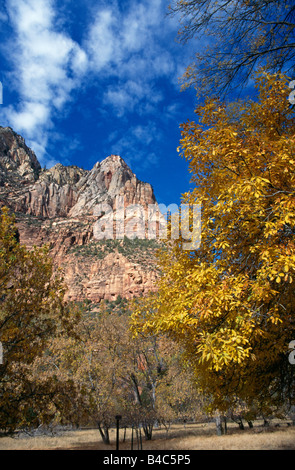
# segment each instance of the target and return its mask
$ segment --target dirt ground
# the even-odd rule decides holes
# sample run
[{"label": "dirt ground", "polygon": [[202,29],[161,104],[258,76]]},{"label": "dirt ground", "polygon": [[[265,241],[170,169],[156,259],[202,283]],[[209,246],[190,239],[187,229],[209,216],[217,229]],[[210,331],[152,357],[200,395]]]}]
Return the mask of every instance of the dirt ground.
[{"label": "dirt ground", "polygon": [[[236,423],[229,423],[227,435],[216,436],[214,423],[178,425],[172,425],[168,433],[164,429],[154,429],[152,441],[142,440],[142,450],[295,450],[295,427],[285,422],[274,422],[268,427],[263,427],[261,423],[257,422],[252,429],[240,430]],[[61,431],[49,435],[29,436],[22,433],[14,437],[0,437],[0,450],[116,450],[116,432],[114,428],[110,432],[111,445],[107,446],[102,443],[98,430],[93,430]],[[127,430],[124,443],[123,441],[124,431],[120,430],[119,450],[131,450],[131,430]],[[140,441],[134,436],[133,450],[141,450]]]}]

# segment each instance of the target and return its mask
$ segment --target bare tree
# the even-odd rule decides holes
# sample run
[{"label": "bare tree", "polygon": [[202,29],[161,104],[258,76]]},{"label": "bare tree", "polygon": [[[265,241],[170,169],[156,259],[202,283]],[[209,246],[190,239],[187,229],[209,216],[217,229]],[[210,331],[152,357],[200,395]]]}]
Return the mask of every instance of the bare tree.
[{"label": "bare tree", "polygon": [[272,72],[283,71],[291,75],[294,71],[295,45],[295,1],[289,0],[175,0],[169,8],[170,14],[180,15],[180,21],[179,40],[184,43],[194,38],[200,41],[198,45],[201,50],[201,41],[206,41],[208,47],[196,53],[194,62],[190,64],[182,78],[183,86],[194,86],[204,94],[217,95],[223,97],[237,86],[241,87],[246,84],[254,71],[263,66]]}]

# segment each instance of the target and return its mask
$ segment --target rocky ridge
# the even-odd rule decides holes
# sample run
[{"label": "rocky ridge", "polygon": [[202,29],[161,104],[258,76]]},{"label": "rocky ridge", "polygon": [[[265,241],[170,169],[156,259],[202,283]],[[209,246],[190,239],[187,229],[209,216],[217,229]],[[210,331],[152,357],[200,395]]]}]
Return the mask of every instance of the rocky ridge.
[{"label": "rocky ridge", "polygon": [[[157,248],[157,242],[153,240],[125,240],[120,232],[119,239],[102,240],[101,236],[107,225],[116,239],[116,227],[119,211],[123,203],[123,224],[125,228],[132,217],[132,212],[127,211],[136,204],[141,206],[146,221],[155,214],[148,212],[149,207],[158,208],[151,184],[141,182],[119,155],[112,155],[94,165],[93,170],[85,170],[75,166],[65,166],[58,164],[49,169],[42,169],[35,154],[26,144],[23,138],[8,127],[0,127],[0,207],[6,206],[15,214],[21,242],[29,247],[48,244],[56,267],[61,269],[68,288],[67,299],[80,302],[86,299],[99,303],[102,299],[114,300],[118,297],[129,298],[154,290],[158,276],[154,255]],[[132,230],[136,234],[136,225]]]}]

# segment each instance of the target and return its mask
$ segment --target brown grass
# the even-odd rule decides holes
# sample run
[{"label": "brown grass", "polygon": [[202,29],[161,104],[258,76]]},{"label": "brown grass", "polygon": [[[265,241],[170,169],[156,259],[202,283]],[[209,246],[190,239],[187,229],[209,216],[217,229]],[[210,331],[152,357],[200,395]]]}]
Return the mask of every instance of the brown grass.
[{"label": "brown grass", "polygon": [[[222,436],[216,436],[214,423],[202,424],[176,425],[172,426],[168,433],[162,429],[154,430],[152,441],[143,440],[142,446],[143,450],[295,450],[295,427],[289,426],[285,423],[280,423],[280,427],[275,427],[274,423],[266,429],[259,422],[251,429],[239,430],[235,423],[229,424],[228,433]],[[98,430],[90,430],[66,431],[59,435],[15,438],[5,437],[0,438],[0,450],[115,450],[116,433],[114,429],[110,431],[111,446],[104,445],[100,438]],[[123,430],[120,430],[120,450],[131,450],[131,431],[127,429],[126,441],[122,443]],[[134,445],[134,450],[139,449],[135,438]]]}]

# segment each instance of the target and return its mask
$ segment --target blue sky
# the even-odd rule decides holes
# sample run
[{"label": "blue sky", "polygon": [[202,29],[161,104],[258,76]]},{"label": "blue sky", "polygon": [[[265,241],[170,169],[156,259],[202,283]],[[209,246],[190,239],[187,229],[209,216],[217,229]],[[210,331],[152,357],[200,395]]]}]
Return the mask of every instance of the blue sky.
[{"label": "blue sky", "polygon": [[56,163],[79,166],[90,170],[95,163],[114,153],[122,157],[141,180],[151,183],[159,203],[170,204],[180,204],[180,195],[188,189],[190,177],[187,170],[187,164],[177,153],[180,137],[179,124],[189,119],[194,119],[196,100],[194,89],[181,93],[178,79],[191,61],[194,52],[204,46],[193,41],[184,46],[176,41],[180,18],[167,16],[169,0],[110,1],[76,0],[3,0],[0,15],[1,34],[0,49],[1,59],[0,80],[3,85],[3,103],[0,107],[0,125],[11,127],[25,138],[26,142],[35,152],[42,166],[50,167]]}]

